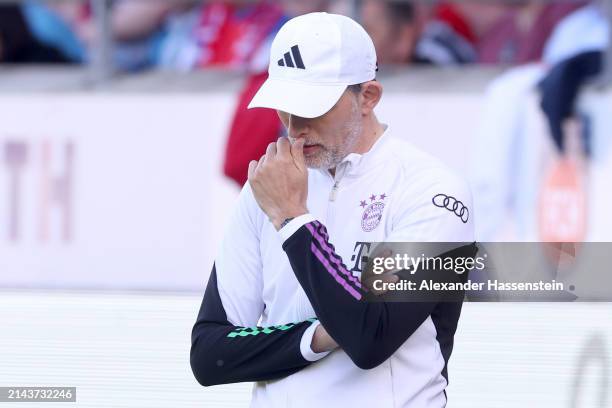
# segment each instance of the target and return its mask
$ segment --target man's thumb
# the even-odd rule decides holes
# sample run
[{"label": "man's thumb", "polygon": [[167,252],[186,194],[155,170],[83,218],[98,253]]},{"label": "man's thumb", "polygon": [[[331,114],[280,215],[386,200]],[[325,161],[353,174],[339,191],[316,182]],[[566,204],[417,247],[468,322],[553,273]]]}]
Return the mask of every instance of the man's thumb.
[{"label": "man's thumb", "polygon": [[304,145],[305,141],[304,139],[297,139],[291,146],[291,153],[294,160],[297,166],[301,168],[305,167],[305,160],[303,150]]}]

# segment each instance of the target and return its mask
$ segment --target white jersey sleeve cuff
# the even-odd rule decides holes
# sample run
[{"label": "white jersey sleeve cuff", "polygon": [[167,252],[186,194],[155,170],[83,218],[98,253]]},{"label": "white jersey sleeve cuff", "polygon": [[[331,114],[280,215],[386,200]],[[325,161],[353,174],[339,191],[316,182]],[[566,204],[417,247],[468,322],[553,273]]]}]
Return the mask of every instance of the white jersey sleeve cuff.
[{"label": "white jersey sleeve cuff", "polygon": [[309,328],[305,331],[301,339],[300,346],[301,353],[303,357],[307,360],[312,362],[317,361],[328,355],[331,351],[327,351],[319,353],[314,352],[311,347],[313,337],[316,329],[320,324],[319,320],[313,322]]},{"label": "white jersey sleeve cuff", "polygon": [[286,240],[291,236],[302,226],[317,219],[313,215],[308,213],[296,217],[279,230],[278,232],[280,235],[282,242]]}]

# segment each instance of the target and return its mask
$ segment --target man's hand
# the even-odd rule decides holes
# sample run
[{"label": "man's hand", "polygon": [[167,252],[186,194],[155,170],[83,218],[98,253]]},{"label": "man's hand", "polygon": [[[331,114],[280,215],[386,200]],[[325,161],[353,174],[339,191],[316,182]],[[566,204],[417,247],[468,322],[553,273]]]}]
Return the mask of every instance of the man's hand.
[{"label": "man's hand", "polygon": [[399,278],[396,274],[400,270],[386,271],[381,274],[373,273],[373,265],[374,259],[379,258],[385,259],[388,258],[392,258],[393,254],[393,250],[388,247],[386,243],[382,243],[375,247],[371,256],[370,255],[371,262],[367,263],[366,268],[361,275],[362,285],[370,291],[377,296],[384,295],[387,291],[386,289],[382,290],[376,290],[374,287],[374,282],[378,280],[384,283],[395,283],[399,282]]},{"label": "man's hand", "polygon": [[308,173],[303,154],[304,139],[300,139],[292,145],[286,137],[280,137],[277,142],[270,143],[265,153],[259,161],[251,161],[248,170],[248,179],[257,202],[278,231],[280,225],[285,219],[298,216],[308,212],[306,205],[308,182]]},{"label": "man's hand", "polygon": [[319,325],[316,329],[312,339],[311,346],[312,352],[319,353],[336,349],[339,345],[329,335],[323,326]]}]

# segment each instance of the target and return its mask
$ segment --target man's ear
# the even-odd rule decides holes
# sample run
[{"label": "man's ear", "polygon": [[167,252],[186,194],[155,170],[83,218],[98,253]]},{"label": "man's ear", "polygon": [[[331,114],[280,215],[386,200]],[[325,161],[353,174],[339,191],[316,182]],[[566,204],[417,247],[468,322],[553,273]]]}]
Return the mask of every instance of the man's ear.
[{"label": "man's ear", "polygon": [[379,102],[382,96],[383,88],[379,82],[372,80],[362,84],[361,89],[362,104],[361,105],[362,114],[366,115],[372,112]]}]

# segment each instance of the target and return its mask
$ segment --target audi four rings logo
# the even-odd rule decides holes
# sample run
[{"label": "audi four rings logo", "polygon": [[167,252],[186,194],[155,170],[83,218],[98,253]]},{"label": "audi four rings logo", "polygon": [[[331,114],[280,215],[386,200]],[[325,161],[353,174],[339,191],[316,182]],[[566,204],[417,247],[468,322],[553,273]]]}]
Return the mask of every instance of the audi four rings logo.
[{"label": "audi four rings logo", "polygon": [[443,194],[438,194],[432,198],[433,204],[438,207],[447,209],[455,214],[461,219],[463,223],[467,223],[469,216],[469,210],[462,202],[458,200],[454,197]]}]

